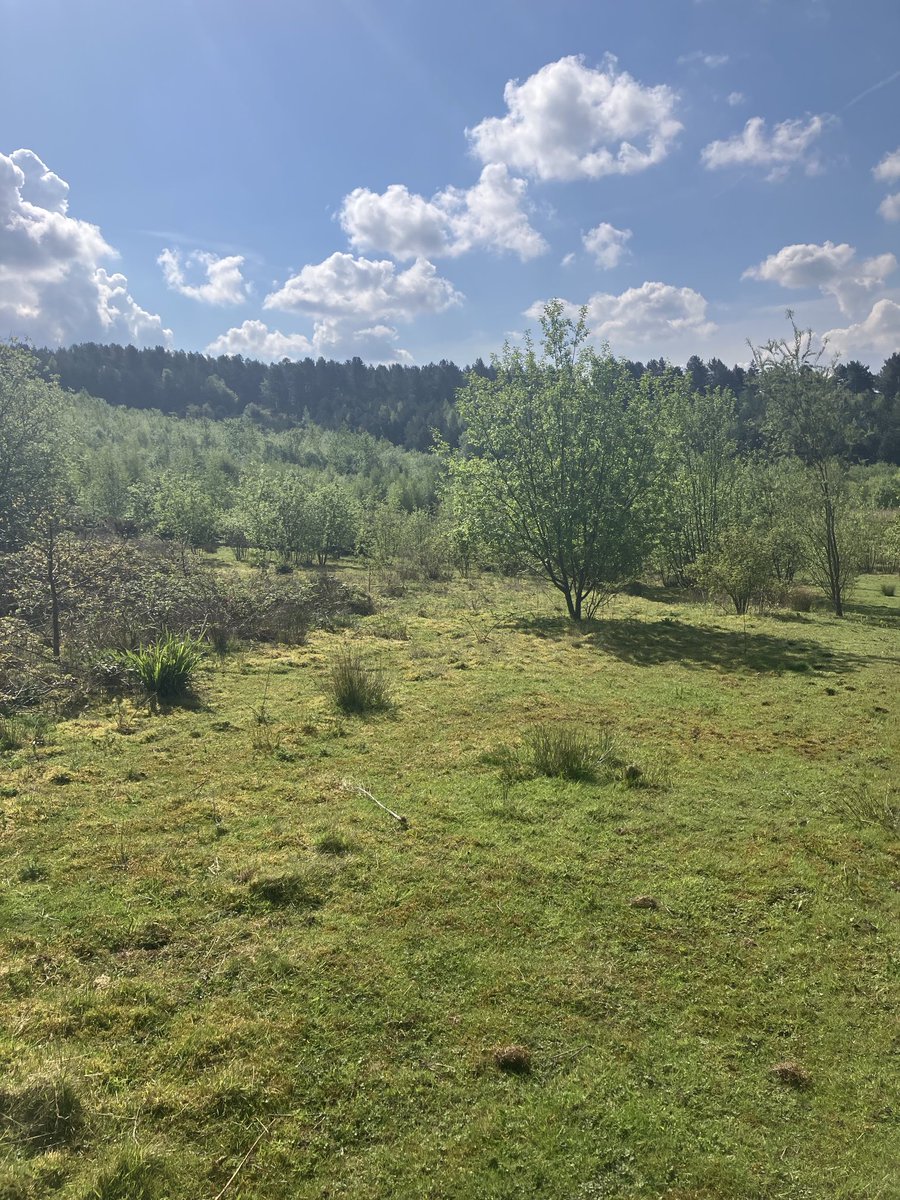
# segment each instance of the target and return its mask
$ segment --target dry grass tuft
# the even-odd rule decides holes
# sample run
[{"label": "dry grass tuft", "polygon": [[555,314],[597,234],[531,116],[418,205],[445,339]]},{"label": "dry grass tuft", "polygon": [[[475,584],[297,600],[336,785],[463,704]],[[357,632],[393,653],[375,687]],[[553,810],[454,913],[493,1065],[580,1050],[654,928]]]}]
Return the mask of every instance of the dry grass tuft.
[{"label": "dry grass tuft", "polygon": [[801,1066],[793,1061],[787,1060],[774,1065],[770,1070],[769,1074],[779,1082],[795,1089],[802,1090],[809,1087],[812,1081],[810,1074]]},{"label": "dry grass tuft", "polygon": [[532,1057],[530,1049],[524,1045],[512,1044],[504,1046],[495,1047],[491,1052],[491,1059],[498,1070],[508,1074],[527,1074],[531,1071]]}]

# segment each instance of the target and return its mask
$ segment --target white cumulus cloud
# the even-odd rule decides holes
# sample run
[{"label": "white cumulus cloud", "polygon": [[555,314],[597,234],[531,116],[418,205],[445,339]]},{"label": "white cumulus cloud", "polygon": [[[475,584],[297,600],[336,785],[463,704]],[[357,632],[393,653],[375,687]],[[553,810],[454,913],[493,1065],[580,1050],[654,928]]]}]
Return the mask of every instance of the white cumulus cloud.
[{"label": "white cumulus cloud", "polygon": [[[183,264],[179,250],[165,248],[157,259],[169,288],[186,297],[217,306],[240,303],[247,298],[248,290],[241,272],[244,258],[238,255],[219,257],[209,252],[193,250]],[[188,284],[185,274],[185,268],[199,267],[205,276],[205,282],[200,284]]]},{"label": "white cumulus cloud", "polygon": [[727,104],[732,107],[736,107],[746,102],[746,98],[745,94],[739,91],[732,91],[726,98]]},{"label": "white cumulus cloud", "polygon": [[628,252],[627,243],[632,238],[632,231],[628,229],[618,229],[608,223],[602,222],[583,236],[583,243],[588,252],[593,256],[597,265],[603,269],[611,269],[616,267]]},{"label": "white cumulus cloud", "polygon": [[27,336],[37,343],[58,344],[89,340],[116,341],[139,344],[167,344],[172,332],[163,327],[161,318],[142,309],[129,293],[126,277],[119,273],[110,274],[104,265],[118,257],[95,224],[68,216],[68,185],[45,165],[32,150],[21,149],[8,156],[0,154],[0,327],[6,332]]},{"label": "white cumulus cloud", "polygon": [[484,163],[501,163],[544,180],[570,180],[639,172],[663,160],[682,126],[675,115],[678,95],[666,85],[647,87],[619,68],[614,56],[606,56],[600,69],[589,68],[581,56],[570,56],[546,65],[522,83],[511,79],[504,88],[507,116],[487,118],[467,132],[474,152]]},{"label": "white cumulus cloud", "polygon": [[329,318],[315,323],[312,339],[300,334],[288,334],[269,328],[259,320],[247,320],[223,333],[206,347],[206,353],[214,355],[242,355],[249,358],[271,361],[319,356],[341,360],[358,356],[369,362],[412,362],[410,354],[396,345],[398,334],[395,328],[383,324],[358,330],[345,320]]},{"label": "white cumulus cloud", "polygon": [[300,334],[286,334],[276,330],[271,330],[261,321],[249,318],[239,326],[227,330],[206,347],[206,353],[214,355],[239,355],[266,361],[279,361],[284,358],[295,359],[313,354],[313,346],[309,339]]},{"label": "white cumulus cloud", "polygon": [[433,264],[424,258],[417,258],[409,268],[401,270],[390,260],[372,260],[337,251],[322,262],[305,266],[264,300],[264,308],[304,313],[320,317],[349,318],[377,323],[392,319],[410,320],[421,314],[442,312],[463,299],[449,281],[439,276]]},{"label": "white cumulus cloud", "polygon": [[900,220],[900,192],[885,196],[879,207],[878,211],[885,220],[892,221],[896,221]]},{"label": "white cumulus cloud", "polygon": [[853,314],[863,305],[871,302],[871,291],[882,286],[898,265],[894,254],[888,253],[861,260],[857,259],[855,248],[845,243],[837,244],[827,241],[822,244],[795,244],[784,247],[756,266],[747,269],[742,277],[776,283],[785,288],[818,288],[823,294],[835,296],[843,313]]},{"label": "white cumulus cloud", "polygon": [[381,194],[359,187],[345,197],[340,213],[341,224],[355,249],[366,251],[386,252],[400,259],[435,256],[456,256],[479,247],[512,252],[527,260],[547,250],[546,242],[530,224],[523,207],[527,186],[524,180],[510,176],[504,164],[487,164],[477,184],[467,190],[450,187],[437,193],[429,200],[399,184],[391,185]]},{"label": "white cumulus cloud", "polygon": [[[630,288],[618,294],[596,293],[587,300],[587,322],[592,335],[617,347],[660,342],[685,334],[705,337],[717,328],[707,317],[707,301],[699,292],[687,287],[678,287],[648,280],[639,287]],[[539,318],[545,308],[542,300],[527,310],[528,317]],[[578,310],[574,303],[565,302],[568,313],[575,314]]]},{"label": "white cumulus cloud", "polygon": [[803,167],[807,174],[817,174],[821,169],[821,161],[813,151],[814,144],[831,124],[831,118],[826,115],[813,115],[805,122],[801,119],[787,120],[776,125],[769,132],[763,117],[754,117],[747,121],[743,131],[725,140],[716,140],[704,147],[701,153],[702,165],[711,170],[734,166],[758,167],[767,170],[767,179],[774,181],[784,178],[793,166]]},{"label": "white cumulus cloud", "polygon": [[872,170],[875,179],[882,182],[892,183],[900,178],[900,148],[894,151],[886,154]]},{"label": "white cumulus cloud", "polygon": [[829,349],[848,358],[871,355],[886,356],[895,352],[900,342],[900,305],[888,298],[882,298],[875,302],[867,316],[861,321],[844,328],[831,329],[825,336],[828,341]]}]

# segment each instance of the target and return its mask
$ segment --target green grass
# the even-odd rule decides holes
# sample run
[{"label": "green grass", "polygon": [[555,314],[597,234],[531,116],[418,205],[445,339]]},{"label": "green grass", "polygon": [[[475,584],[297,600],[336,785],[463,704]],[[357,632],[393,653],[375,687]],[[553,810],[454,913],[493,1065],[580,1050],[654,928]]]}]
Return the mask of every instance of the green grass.
[{"label": "green grass", "polygon": [[[64,1076],[80,1106],[78,1137],[40,1151],[0,1129],[0,1197],[214,1199],[237,1171],[225,1200],[352,1198],[752,1200],[897,1197],[895,1064],[898,837],[900,605],[873,576],[862,581],[842,622],[819,611],[743,619],[668,598],[621,598],[592,626],[570,627],[549,592],[530,584],[479,580],[479,605],[493,612],[489,639],[466,621],[466,582],[414,590],[360,622],[349,644],[388,669],[396,695],[391,715],[342,715],[329,694],[330,668],[349,634],[313,633],[305,647],[254,650],[203,663],[196,675],[197,705],[155,713],[127,702],[95,709],[56,727],[52,742],[3,754],[0,1028],[4,1096],[23,1097],[33,1080]],[[630,787],[623,771],[577,780],[507,771],[497,746],[521,747],[546,726],[610,733],[622,758],[667,787]],[[385,621],[403,622],[407,639],[384,639]],[[408,819],[404,827],[347,780]],[[268,738],[253,716],[264,702]]]}]

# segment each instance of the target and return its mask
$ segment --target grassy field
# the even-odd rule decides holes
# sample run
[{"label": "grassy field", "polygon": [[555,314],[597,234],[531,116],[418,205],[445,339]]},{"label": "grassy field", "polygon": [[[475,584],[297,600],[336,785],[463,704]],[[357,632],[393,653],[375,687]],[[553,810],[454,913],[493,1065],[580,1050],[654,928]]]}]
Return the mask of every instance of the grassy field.
[{"label": "grassy field", "polygon": [[[0,1200],[53,1196],[90,1200],[510,1198],[849,1198],[900,1197],[896,962],[900,868],[900,602],[865,578],[844,621],[821,613],[741,618],[659,593],[618,598],[593,626],[571,627],[546,589],[488,579],[413,589],[345,631],[313,634],[306,646],[242,650],[204,665],[192,703],[155,712],[131,702],[112,703],[57,726],[45,744],[0,755],[3,956],[0,965]],[[575,729],[614,750],[593,781],[546,777],[530,769],[530,737],[545,724]],[[331,664],[348,644],[387,672],[394,706],[370,716],[340,715],[328,693]]]}]

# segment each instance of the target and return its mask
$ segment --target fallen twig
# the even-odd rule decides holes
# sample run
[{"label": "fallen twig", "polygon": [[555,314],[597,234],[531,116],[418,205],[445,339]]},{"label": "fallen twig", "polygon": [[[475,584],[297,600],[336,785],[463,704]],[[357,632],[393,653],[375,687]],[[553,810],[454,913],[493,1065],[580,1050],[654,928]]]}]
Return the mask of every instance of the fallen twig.
[{"label": "fallen twig", "polygon": [[342,789],[348,791],[352,791],[369,799],[374,802],[377,806],[386,812],[398,822],[403,829],[408,828],[408,818],[394,811],[377,799],[371,791],[361,785],[349,780],[344,780],[341,785]]},{"label": "fallen twig", "polygon": [[251,1145],[238,1164],[231,1176],[213,1200],[220,1200],[236,1178],[239,1173],[262,1138],[268,1132],[271,1127],[271,1123],[263,1128]]}]

